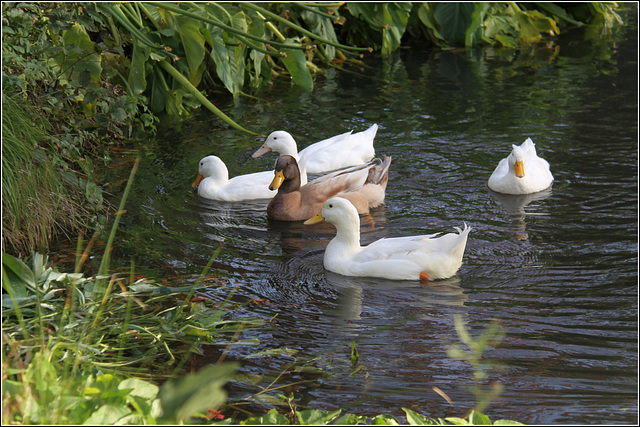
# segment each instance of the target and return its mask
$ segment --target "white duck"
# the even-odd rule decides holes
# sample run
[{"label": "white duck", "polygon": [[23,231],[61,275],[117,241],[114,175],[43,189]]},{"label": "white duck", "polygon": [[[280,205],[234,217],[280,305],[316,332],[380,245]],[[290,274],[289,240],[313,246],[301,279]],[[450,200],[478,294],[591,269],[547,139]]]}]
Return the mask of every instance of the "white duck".
[{"label": "white duck", "polygon": [[364,247],[360,246],[360,219],[354,206],[348,201],[340,197],[332,197],[325,202],[320,214],[309,219],[303,224],[310,225],[326,220],[336,227],[337,233],[325,249],[324,266],[327,270],[347,276],[376,277],[394,280],[432,280],[443,279],[453,276],[461,265],[468,234],[471,229],[465,224],[463,231],[457,228],[458,233],[451,233],[440,236],[436,234],[381,239]]},{"label": "white duck", "polygon": [[535,146],[531,138],[529,138],[520,146],[512,145],[512,151],[508,157],[501,160],[488,181],[488,185],[491,190],[501,193],[516,195],[533,193],[541,191],[549,187],[552,183],[554,179],[547,161],[537,156]]},{"label": "white duck", "polygon": [[213,155],[202,158],[199,164],[199,171],[198,176],[192,187],[198,187],[198,195],[204,198],[223,201],[237,201],[257,199],[272,199],[278,192],[268,189],[273,177],[273,171],[267,171],[248,174],[237,176],[230,179],[227,167],[221,159]]},{"label": "white duck", "polygon": [[355,134],[351,131],[315,143],[298,152],[296,141],[287,131],[274,131],[267,138],[262,146],[251,156],[257,158],[271,151],[277,152],[281,155],[290,155],[295,158],[298,163],[302,177],[306,178],[306,173],[317,174],[362,164],[367,162],[375,156],[375,150],[373,146],[373,141],[376,135],[378,127],[376,123],[366,130]]}]

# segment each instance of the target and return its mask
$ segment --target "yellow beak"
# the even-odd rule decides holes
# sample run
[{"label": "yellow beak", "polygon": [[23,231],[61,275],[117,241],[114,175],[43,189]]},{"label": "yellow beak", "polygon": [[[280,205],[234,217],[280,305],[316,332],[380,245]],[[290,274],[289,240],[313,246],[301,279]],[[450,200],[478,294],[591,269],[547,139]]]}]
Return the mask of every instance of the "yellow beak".
[{"label": "yellow beak", "polygon": [[275,176],[271,183],[269,187],[270,190],[275,190],[279,188],[281,186],[285,179],[282,171],[277,171],[276,173],[275,171]]},{"label": "yellow beak", "polygon": [[320,213],[305,221],[304,222],[305,225],[313,225],[324,221],[325,219]]},{"label": "yellow beak", "polygon": [[522,178],[525,176],[523,162],[521,161],[516,161],[514,169],[515,169],[515,174],[518,178]]},{"label": "yellow beak", "polygon": [[193,182],[192,187],[195,187],[199,185],[200,183],[204,178],[199,172],[198,175],[195,181]]}]

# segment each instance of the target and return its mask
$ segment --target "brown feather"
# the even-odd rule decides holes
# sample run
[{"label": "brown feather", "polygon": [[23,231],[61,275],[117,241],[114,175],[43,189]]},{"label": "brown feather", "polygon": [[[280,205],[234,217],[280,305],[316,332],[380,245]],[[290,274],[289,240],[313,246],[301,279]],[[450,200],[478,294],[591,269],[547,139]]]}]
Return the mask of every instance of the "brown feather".
[{"label": "brown feather", "polygon": [[332,173],[316,179],[301,187],[300,182],[300,174],[296,160],[291,156],[284,155],[277,158],[275,172],[282,171],[285,179],[278,189],[276,196],[272,199],[267,208],[267,214],[269,218],[283,221],[293,221],[306,220],[319,213],[325,200],[337,195],[346,198],[351,201],[361,214],[368,213],[370,208],[378,206],[383,203],[391,158],[385,155],[383,160],[375,159],[368,163]]}]

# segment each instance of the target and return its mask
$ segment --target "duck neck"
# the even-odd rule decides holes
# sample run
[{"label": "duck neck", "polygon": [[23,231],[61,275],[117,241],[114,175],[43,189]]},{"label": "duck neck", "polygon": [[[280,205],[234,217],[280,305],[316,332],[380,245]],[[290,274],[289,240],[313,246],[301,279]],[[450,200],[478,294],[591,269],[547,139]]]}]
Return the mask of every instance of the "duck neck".
[{"label": "duck neck", "polygon": [[344,227],[336,227],[337,232],[336,235],[335,240],[341,244],[348,247],[354,251],[361,249],[360,242],[360,224],[359,217],[356,216],[354,223],[350,226]]}]

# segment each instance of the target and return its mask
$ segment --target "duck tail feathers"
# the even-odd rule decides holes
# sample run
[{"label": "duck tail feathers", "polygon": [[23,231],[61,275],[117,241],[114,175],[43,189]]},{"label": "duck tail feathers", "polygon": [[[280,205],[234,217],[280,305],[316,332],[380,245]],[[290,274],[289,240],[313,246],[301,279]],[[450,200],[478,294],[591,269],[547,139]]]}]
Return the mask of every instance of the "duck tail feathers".
[{"label": "duck tail feathers", "polygon": [[379,185],[385,189],[388,181],[388,174],[391,162],[391,157],[389,156],[383,155],[382,158],[377,158],[373,159],[370,163],[371,167],[370,167],[368,176],[364,184],[374,184]]}]

